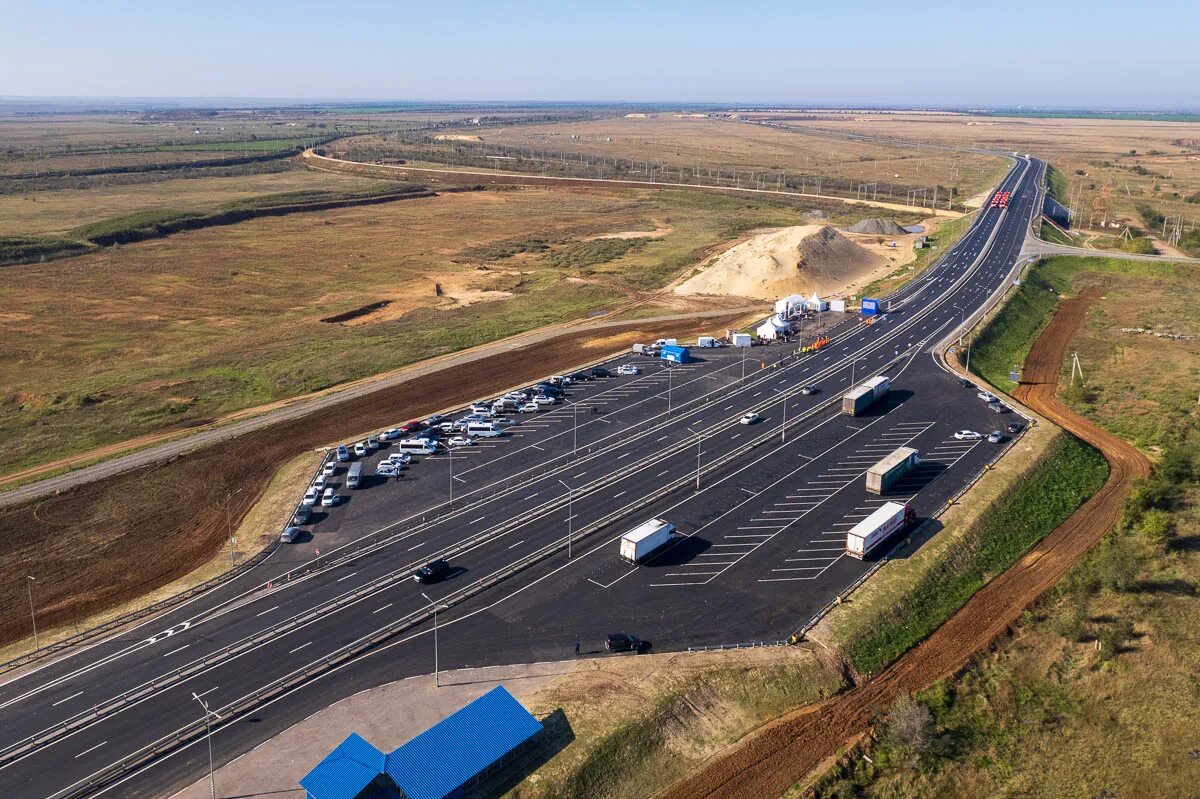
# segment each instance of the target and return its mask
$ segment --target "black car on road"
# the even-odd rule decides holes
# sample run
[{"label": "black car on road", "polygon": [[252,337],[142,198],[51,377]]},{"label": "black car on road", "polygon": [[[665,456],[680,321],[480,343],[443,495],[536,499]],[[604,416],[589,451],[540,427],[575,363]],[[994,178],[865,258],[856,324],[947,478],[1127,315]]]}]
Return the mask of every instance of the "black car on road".
[{"label": "black car on road", "polygon": [[423,584],[429,584],[439,582],[447,577],[451,571],[450,566],[447,561],[443,559],[439,559],[431,562],[420,568],[413,574],[413,580]]},{"label": "black car on road", "polygon": [[637,653],[641,653],[647,649],[648,644],[635,636],[625,633],[614,633],[608,635],[605,642],[605,649],[610,652],[622,652],[631,651]]},{"label": "black car on road", "polygon": [[595,367],[591,369],[592,378],[606,378],[611,377],[611,373],[608,369],[601,367]]}]

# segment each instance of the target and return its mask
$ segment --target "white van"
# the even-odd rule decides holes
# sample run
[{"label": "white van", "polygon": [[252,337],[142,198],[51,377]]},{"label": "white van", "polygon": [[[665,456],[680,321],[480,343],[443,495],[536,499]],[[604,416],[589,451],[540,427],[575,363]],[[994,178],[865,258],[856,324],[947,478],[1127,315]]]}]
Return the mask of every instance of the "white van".
[{"label": "white van", "polygon": [[356,462],[350,465],[347,475],[346,482],[347,487],[352,489],[357,488],[361,481],[363,462]]},{"label": "white van", "polygon": [[433,454],[437,448],[436,442],[426,439],[417,439],[412,438],[400,440],[396,446],[401,453],[409,453],[425,455]]},{"label": "white van", "polygon": [[469,436],[482,437],[488,438],[501,436],[502,432],[489,422],[472,422],[467,425],[465,433]]}]

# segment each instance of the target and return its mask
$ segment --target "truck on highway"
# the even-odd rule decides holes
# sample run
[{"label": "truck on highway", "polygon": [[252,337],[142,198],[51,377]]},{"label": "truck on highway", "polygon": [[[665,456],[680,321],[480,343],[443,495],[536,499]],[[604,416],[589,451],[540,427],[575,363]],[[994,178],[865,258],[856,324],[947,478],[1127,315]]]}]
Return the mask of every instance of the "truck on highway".
[{"label": "truck on highway", "polygon": [[864,413],[871,405],[890,391],[891,385],[890,379],[886,376],[877,376],[866,381],[848,392],[843,396],[842,413],[847,415],[858,416]]},{"label": "truck on highway", "polygon": [[909,471],[920,463],[919,451],[909,447],[900,447],[882,459],[868,470],[866,476],[866,489],[869,493],[884,494]]},{"label": "truck on highway", "polygon": [[853,527],[847,534],[846,543],[846,554],[861,561],[877,552],[892,536],[910,526],[915,520],[915,513],[910,505],[893,502],[887,502]]},{"label": "truck on highway", "polygon": [[346,483],[347,487],[353,489],[358,487],[361,483],[363,462],[359,461],[351,464],[348,470],[346,478]]},{"label": "truck on highway", "polygon": [[674,530],[673,525],[664,520],[655,518],[645,522],[622,536],[620,540],[620,555],[623,559],[636,564],[642,562],[655,551],[670,541]]}]

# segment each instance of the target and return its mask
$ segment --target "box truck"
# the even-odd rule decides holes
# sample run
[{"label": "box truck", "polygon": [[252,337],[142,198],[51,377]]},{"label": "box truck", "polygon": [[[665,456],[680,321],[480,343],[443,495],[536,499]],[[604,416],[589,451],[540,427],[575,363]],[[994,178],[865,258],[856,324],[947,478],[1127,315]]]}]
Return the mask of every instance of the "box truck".
[{"label": "box truck", "polygon": [[640,562],[671,540],[674,529],[673,525],[661,519],[656,518],[645,522],[622,536],[620,542],[620,556],[624,559],[635,564]]},{"label": "box truck", "polygon": [[853,389],[843,396],[842,413],[853,416],[861,415],[876,401],[888,393],[891,387],[890,378],[883,376],[878,376],[866,381]]},{"label": "box truck", "polygon": [[882,494],[890,490],[903,476],[920,463],[919,451],[909,447],[901,447],[891,453],[870,468],[866,475],[866,489],[869,493]]},{"label": "box truck", "polygon": [[915,519],[915,513],[909,505],[893,502],[887,502],[866,518],[857,524],[847,533],[846,546],[846,554],[861,561],[879,550],[884,543],[895,534],[907,528]]}]

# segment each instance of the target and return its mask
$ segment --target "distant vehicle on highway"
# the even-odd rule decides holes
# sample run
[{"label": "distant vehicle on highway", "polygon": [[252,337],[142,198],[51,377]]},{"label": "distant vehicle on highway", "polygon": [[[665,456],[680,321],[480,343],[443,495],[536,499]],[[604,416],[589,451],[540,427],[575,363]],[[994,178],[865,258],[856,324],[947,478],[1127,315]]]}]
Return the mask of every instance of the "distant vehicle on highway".
[{"label": "distant vehicle on highway", "polygon": [[351,460],[349,451],[345,445],[338,445],[336,452],[336,460],[343,462]]},{"label": "distant vehicle on highway", "polygon": [[978,398],[982,400],[986,403],[992,403],[998,401],[998,397],[997,397],[989,392],[982,391],[977,394]]},{"label": "distant vehicle on highway", "polygon": [[977,441],[983,438],[982,434],[969,430],[962,430],[954,433],[954,439],[961,441]]},{"label": "distant vehicle on highway", "polygon": [[281,543],[293,543],[302,531],[299,527],[293,526],[288,526],[282,531],[280,538]]},{"label": "distant vehicle on highway", "polygon": [[331,488],[326,488],[321,497],[321,503],[322,507],[332,507],[336,505],[340,502],[340,496]]},{"label": "distant vehicle on highway", "polygon": [[993,430],[987,437],[987,441],[994,444],[999,443],[1003,440],[1003,435],[1002,431],[998,430]]},{"label": "distant vehicle on highway", "polygon": [[621,652],[632,651],[638,653],[645,651],[647,644],[636,636],[626,633],[612,633],[607,636],[605,643],[605,649],[610,652]]},{"label": "distant vehicle on highway", "polygon": [[632,364],[623,364],[617,368],[617,373],[621,375],[639,375],[641,370],[636,366]]},{"label": "distant vehicle on highway", "polygon": [[447,561],[443,559],[438,559],[427,564],[419,568],[413,575],[412,579],[417,582],[424,584],[429,584],[439,582],[447,577],[450,572],[450,567]]},{"label": "distant vehicle on highway", "polygon": [[806,385],[800,389],[800,394],[807,396],[815,394],[818,390],[816,386],[810,385]]},{"label": "distant vehicle on highway", "polygon": [[1007,425],[1007,429],[1010,434],[1016,434],[1021,432],[1023,428],[1021,423],[1014,422]]},{"label": "distant vehicle on highway", "polygon": [[762,421],[762,417],[758,414],[754,412],[748,412],[740,418],[739,423],[745,425],[752,425]]}]

